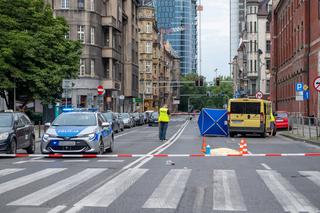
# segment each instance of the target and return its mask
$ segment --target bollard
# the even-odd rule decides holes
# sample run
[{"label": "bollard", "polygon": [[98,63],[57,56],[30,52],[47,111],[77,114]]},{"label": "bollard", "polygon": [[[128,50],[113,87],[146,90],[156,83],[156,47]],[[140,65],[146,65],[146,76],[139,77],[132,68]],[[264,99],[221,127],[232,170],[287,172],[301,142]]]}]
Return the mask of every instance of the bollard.
[{"label": "bollard", "polygon": [[303,116],[302,119],[302,136],[305,137],[304,124],[305,126],[304,118]]},{"label": "bollard", "polygon": [[39,120],[38,125],[38,137],[41,138],[41,122]]},{"label": "bollard", "polygon": [[311,118],[308,118],[308,122],[309,132],[309,139],[311,139]]},{"label": "bollard", "polygon": [[206,148],[206,152],[205,153],[206,155],[210,155],[211,153],[211,149],[210,145],[207,145]]}]

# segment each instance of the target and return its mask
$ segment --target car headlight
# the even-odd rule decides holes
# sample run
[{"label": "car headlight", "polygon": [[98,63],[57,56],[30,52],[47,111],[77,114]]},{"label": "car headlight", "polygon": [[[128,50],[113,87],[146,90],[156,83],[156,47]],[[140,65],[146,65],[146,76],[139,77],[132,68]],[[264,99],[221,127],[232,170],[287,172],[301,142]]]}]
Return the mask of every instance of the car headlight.
[{"label": "car headlight", "polygon": [[43,140],[46,141],[49,139],[50,135],[46,133],[43,135]]},{"label": "car headlight", "polygon": [[0,140],[6,140],[8,138],[9,134],[10,133],[6,132],[4,133],[0,133]]},{"label": "car headlight", "polygon": [[90,133],[92,134],[88,134],[89,140],[94,140],[96,135],[95,133]]}]

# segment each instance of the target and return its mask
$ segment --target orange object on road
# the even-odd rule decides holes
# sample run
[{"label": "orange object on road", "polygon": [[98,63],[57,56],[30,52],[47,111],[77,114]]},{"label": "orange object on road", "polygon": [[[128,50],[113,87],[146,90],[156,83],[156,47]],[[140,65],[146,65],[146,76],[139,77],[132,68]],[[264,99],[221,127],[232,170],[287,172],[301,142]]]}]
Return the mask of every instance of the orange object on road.
[{"label": "orange object on road", "polygon": [[240,143],[240,147],[239,151],[241,155],[244,154],[248,154],[248,150],[247,143],[245,139],[241,139]]}]

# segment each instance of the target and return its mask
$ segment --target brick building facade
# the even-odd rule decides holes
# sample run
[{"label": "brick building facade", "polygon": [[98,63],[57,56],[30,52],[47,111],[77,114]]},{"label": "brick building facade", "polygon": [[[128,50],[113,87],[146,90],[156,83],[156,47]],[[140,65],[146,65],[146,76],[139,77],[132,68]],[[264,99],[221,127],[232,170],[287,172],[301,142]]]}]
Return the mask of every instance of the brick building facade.
[{"label": "brick building facade", "polygon": [[[319,0],[274,0],[272,14],[270,17],[272,19],[271,30],[272,46],[271,63],[272,67],[271,86],[271,98],[274,104],[275,110],[283,110],[291,112],[300,112],[305,115],[314,116],[318,115],[318,100],[317,93],[313,88],[313,79],[318,75],[318,53],[320,49],[319,10]],[[295,98],[295,84],[299,82],[309,85],[311,96],[309,101],[298,102]]]}]

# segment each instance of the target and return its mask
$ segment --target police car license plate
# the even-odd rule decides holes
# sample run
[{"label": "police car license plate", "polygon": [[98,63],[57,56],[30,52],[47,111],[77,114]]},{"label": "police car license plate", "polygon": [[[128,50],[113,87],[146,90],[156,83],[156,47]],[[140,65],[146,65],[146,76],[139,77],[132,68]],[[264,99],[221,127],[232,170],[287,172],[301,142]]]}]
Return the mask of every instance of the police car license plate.
[{"label": "police car license plate", "polygon": [[75,146],[76,144],[76,142],[72,141],[60,141],[59,144],[59,146]]},{"label": "police car license plate", "polygon": [[232,123],[236,124],[240,124],[244,121],[240,120],[233,120]]}]

